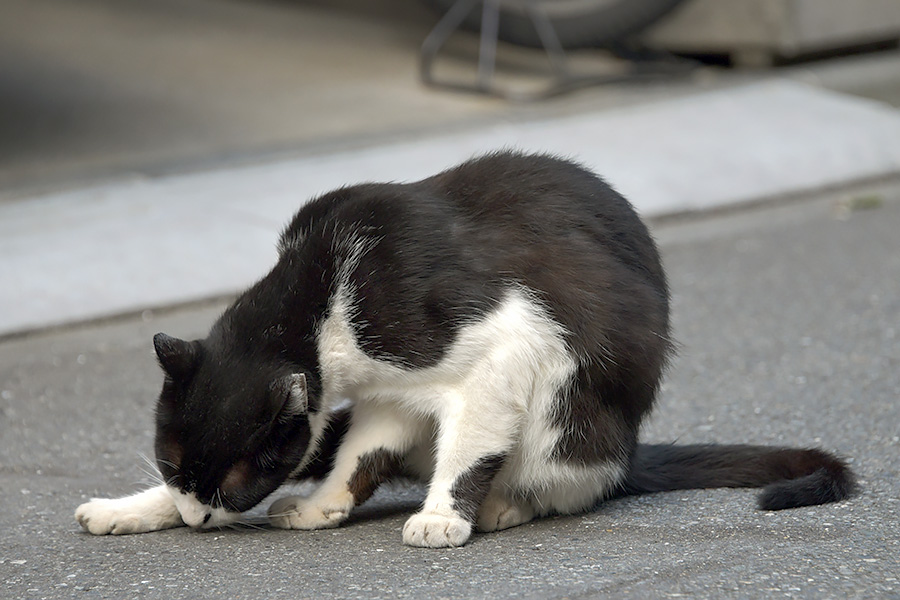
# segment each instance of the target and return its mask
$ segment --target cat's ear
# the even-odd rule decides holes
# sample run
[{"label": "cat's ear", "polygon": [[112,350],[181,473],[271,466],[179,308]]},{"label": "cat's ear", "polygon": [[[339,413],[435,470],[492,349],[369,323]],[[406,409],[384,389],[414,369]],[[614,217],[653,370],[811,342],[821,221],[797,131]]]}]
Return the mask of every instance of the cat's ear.
[{"label": "cat's ear", "polygon": [[154,346],[160,365],[169,376],[176,381],[183,380],[191,376],[197,368],[199,361],[199,353],[197,344],[169,336],[163,333],[157,333],[153,339]]},{"label": "cat's ear", "polygon": [[293,373],[282,378],[274,383],[272,387],[273,392],[280,395],[283,407],[281,413],[284,417],[291,417],[304,414],[308,411],[308,390],[306,376],[302,373]]}]

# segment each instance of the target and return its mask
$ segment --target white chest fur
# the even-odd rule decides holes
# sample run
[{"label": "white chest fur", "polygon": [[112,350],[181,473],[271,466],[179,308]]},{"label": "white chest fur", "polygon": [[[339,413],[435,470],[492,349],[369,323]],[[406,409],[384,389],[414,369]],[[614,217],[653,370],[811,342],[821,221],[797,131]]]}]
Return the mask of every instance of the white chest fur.
[{"label": "white chest fur", "polygon": [[[577,510],[592,502],[620,479],[625,470],[616,462],[587,466],[561,464],[552,458],[560,437],[565,434],[553,418],[559,402],[565,401],[565,392],[579,365],[565,343],[565,332],[525,288],[511,287],[497,307],[480,320],[463,326],[438,364],[417,370],[367,356],[358,345],[352,325],[353,297],[343,285],[330,306],[329,317],[322,322],[317,339],[323,379],[323,398],[327,406],[350,397],[355,403],[388,404],[422,418],[423,427],[434,421],[441,428],[450,421],[465,429],[468,420],[491,421],[508,424],[505,466],[497,478],[497,484],[516,490],[527,490],[540,514],[552,510]],[[485,450],[496,447],[495,440],[483,439]],[[461,413],[469,416],[463,419],[451,418]]]},{"label": "white chest fur", "polygon": [[556,393],[574,374],[577,364],[566,347],[563,330],[525,290],[512,287],[497,308],[479,321],[463,326],[439,363],[428,368],[414,369],[367,356],[359,346],[351,322],[353,314],[353,297],[342,287],[332,300],[328,317],[319,328],[318,347],[326,404],[349,397],[357,401],[387,399],[404,404],[408,409],[437,416],[458,396],[482,396],[485,402],[500,402],[513,405],[523,412],[544,412],[555,399]]}]

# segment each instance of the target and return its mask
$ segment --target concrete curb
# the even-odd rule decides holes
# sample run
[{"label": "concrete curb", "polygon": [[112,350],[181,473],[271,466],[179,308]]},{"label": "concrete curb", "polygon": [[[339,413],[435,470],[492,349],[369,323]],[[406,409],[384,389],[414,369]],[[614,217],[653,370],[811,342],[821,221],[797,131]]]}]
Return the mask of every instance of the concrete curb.
[{"label": "concrete curb", "polygon": [[784,80],[771,81],[634,107],[525,124],[506,124],[419,141],[250,167],[154,179],[112,183],[0,205],[0,326],[0,335],[233,293],[263,275],[275,258],[275,242],[280,228],[305,200],[335,187],[362,181],[408,181],[427,176],[476,154],[507,147],[556,153],[576,159],[604,176],[648,216],[703,210],[900,173],[900,111],[878,103]]}]

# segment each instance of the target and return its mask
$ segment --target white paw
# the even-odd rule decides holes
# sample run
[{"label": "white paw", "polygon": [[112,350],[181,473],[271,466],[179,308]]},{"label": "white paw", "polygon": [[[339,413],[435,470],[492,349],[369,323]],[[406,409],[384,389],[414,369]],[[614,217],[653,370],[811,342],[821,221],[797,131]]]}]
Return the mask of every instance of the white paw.
[{"label": "white paw", "polygon": [[336,527],[348,517],[352,503],[333,503],[320,504],[309,498],[293,496],[278,499],[270,506],[268,513],[271,524],[277,528],[312,530]]},{"label": "white paw", "polygon": [[96,535],[114,534],[115,535],[141,533],[160,530],[182,525],[183,523],[177,510],[167,493],[160,494],[154,489],[134,496],[117,499],[94,499],[78,507],[75,513],[75,518],[86,531]]},{"label": "white paw", "polygon": [[534,516],[534,511],[530,505],[521,501],[513,501],[499,495],[492,494],[487,497],[478,511],[477,524],[478,530],[484,532],[495,531],[514,527],[532,520]]},{"label": "white paw", "polygon": [[469,539],[472,529],[471,523],[462,518],[431,513],[417,513],[408,519],[403,528],[403,542],[409,546],[440,548],[461,546]]}]

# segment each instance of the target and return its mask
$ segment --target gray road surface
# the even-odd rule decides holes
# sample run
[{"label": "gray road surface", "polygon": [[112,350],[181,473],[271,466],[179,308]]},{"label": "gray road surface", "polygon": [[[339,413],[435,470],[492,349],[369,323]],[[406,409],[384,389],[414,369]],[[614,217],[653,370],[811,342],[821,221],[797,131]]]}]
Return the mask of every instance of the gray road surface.
[{"label": "gray road surface", "polygon": [[0,351],[0,598],[647,598],[690,597],[755,598],[900,598],[900,484],[898,478],[900,439],[900,184],[856,195],[858,206],[878,205],[868,210],[847,210],[846,195],[655,225],[672,281],[676,333],[682,347],[645,434],[646,440],[820,445],[850,457],[864,487],[861,496],[841,504],[770,513],[755,511],[753,490],[721,490],[678,492],[610,502],[590,514],[543,519],[502,533],[475,536],[465,548],[447,550],[412,549],[400,544],[400,527],[424,494],[415,486],[385,488],[344,527],[322,532],[295,532],[253,528],[197,533],[184,529],[122,537],[94,537],[82,532],[72,517],[76,506],[93,495],[116,496],[133,492],[148,480],[140,454],[152,455],[152,411],[161,376],[154,362],[149,338],[159,329],[182,337],[201,336],[222,306],[209,305],[3,340]]}]

